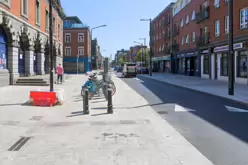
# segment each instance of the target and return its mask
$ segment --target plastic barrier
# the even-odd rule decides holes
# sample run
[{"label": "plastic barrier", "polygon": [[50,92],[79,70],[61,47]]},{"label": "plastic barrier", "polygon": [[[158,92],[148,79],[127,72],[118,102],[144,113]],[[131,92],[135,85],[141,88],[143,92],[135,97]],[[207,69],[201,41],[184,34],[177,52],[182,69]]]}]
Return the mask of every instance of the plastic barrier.
[{"label": "plastic barrier", "polygon": [[30,102],[34,102],[32,103],[36,106],[54,106],[57,102],[56,92],[52,92],[40,91],[30,91]]}]

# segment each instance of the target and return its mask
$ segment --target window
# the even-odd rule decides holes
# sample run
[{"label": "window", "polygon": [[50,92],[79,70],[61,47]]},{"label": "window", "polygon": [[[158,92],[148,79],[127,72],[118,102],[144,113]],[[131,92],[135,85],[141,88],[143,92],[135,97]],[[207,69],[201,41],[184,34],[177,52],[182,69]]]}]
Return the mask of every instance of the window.
[{"label": "window", "polygon": [[240,29],[247,28],[248,26],[247,27],[248,17],[248,8],[243,8],[245,9],[241,9],[240,14]]},{"label": "window", "polygon": [[192,13],[192,17],[191,20],[195,20],[195,9]]},{"label": "window", "polygon": [[220,21],[219,20],[215,22],[215,35],[216,37],[220,36]]},{"label": "window", "polygon": [[71,47],[65,47],[65,55],[67,56],[71,56]]},{"label": "window", "polygon": [[195,42],[195,32],[193,32],[192,35],[192,42]]},{"label": "window", "polygon": [[66,33],[65,36],[65,41],[66,43],[70,43],[71,41],[71,34],[70,33]]},{"label": "window", "polygon": [[184,37],[182,37],[181,41],[181,45],[184,45]]},{"label": "window", "polygon": [[228,76],[228,54],[227,53],[223,53],[221,57],[221,76]]},{"label": "window", "polygon": [[237,68],[238,66],[237,71],[237,76],[240,77],[244,78],[247,77],[247,65],[248,67],[247,63],[248,65],[247,60],[247,54],[243,51],[242,50],[238,56],[237,63]]},{"label": "window", "polygon": [[170,28],[167,28],[167,37],[170,37]]},{"label": "window", "polygon": [[60,29],[60,24],[58,24],[58,40],[60,40],[60,32],[61,34]]},{"label": "window", "polygon": [[209,74],[209,61],[210,63],[209,59],[209,55],[204,55],[203,59],[204,57],[203,62],[203,74]]},{"label": "window", "polygon": [[36,24],[40,25],[41,19],[41,10],[40,1],[38,0],[36,0]]},{"label": "window", "polygon": [[78,54],[79,56],[83,56],[84,54],[84,48],[85,47],[82,46],[78,47]]},{"label": "window", "polygon": [[225,19],[225,33],[227,34],[229,31],[229,16],[226,16]]},{"label": "window", "polygon": [[184,20],[182,18],[181,23],[181,27],[185,26],[184,25]]},{"label": "window", "polygon": [[46,12],[46,30],[49,30],[49,13],[47,9]]},{"label": "window", "polygon": [[189,43],[189,33],[186,37],[186,43]]},{"label": "window", "polygon": [[23,16],[27,18],[28,18],[28,11],[29,13],[28,8],[29,6],[28,1],[30,0],[22,0],[22,16]]},{"label": "window", "polygon": [[189,15],[187,15],[186,18],[186,24],[190,23],[189,22]]},{"label": "window", "polygon": [[220,0],[215,0],[214,4],[215,8],[219,8],[220,6]]},{"label": "window", "polygon": [[12,0],[2,0],[4,1],[0,1],[0,3],[2,3],[10,8],[11,6],[10,7],[11,3],[10,1]]},{"label": "window", "polygon": [[53,33],[55,36],[56,32],[56,20],[54,16],[53,18]]},{"label": "window", "polygon": [[79,33],[78,36],[78,42],[84,42],[84,33]]}]

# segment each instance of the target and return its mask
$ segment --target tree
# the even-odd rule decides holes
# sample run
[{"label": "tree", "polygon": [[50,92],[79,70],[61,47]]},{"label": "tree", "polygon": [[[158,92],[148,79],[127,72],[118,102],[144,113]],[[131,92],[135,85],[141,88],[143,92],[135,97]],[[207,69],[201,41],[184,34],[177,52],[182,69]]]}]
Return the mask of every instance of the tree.
[{"label": "tree", "polygon": [[122,53],[120,57],[119,58],[119,64],[123,65],[125,61],[126,63],[127,61],[127,54],[126,53]]},{"label": "tree", "polygon": [[147,48],[143,49],[144,53],[143,51],[144,55],[142,57],[142,49],[140,49],[137,55],[136,61],[140,61],[141,62],[142,60],[144,64],[145,62],[145,66],[148,66],[149,62],[150,58],[149,60],[150,54],[150,50]]}]

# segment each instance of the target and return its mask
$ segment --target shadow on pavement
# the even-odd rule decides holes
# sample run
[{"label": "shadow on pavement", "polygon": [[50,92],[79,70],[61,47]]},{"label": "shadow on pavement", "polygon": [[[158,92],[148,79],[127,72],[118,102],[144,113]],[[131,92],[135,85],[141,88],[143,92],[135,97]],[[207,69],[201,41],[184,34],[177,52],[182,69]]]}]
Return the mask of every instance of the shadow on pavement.
[{"label": "shadow on pavement", "polygon": [[89,114],[84,114],[83,111],[74,111],[76,112],[72,112],[71,115],[66,116],[67,118],[70,117],[75,117],[80,116],[87,115]]},{"label": "shadow on pavement", "polygon": [[90,116],[97,116],[108,115],[108,113],[104,112],[106,113],[94,114]]},{"label": "shadow on pavement", "polygon": [[[168,83],[160,82],[153,80],[149,80],[145,78],[139,78],[142,80],[140,83],[158,97],[162,102],[154,105],[153,104],[149,105],[152,106],[166,104],[178,104],[182,106],[197,111],[188,112],[214,125],[228,133],[234,136],[247,143],[248,143],[248,133],[247,129],[248,121],[248,113],[239,113],[229,112],[225,107],[225,105],[239,108],[248,109],[246,105],[236,103],[229,100],[213,96],[208,95],[182,87],[177,87]],[[161,113],[167,114],[167,112],[161,112],[163,111],[157,113],[163,114]],[[138,108],[143,106],[137,106]]]}]

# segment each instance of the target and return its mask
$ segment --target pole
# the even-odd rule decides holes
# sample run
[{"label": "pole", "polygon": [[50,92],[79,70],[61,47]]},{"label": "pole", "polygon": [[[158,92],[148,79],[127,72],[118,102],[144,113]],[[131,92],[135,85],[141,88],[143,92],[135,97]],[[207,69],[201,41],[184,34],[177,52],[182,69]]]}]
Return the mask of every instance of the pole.
[{"label": "pole", "polygon": [[77,56],[77,75],[78,73],[78,66],[79,56]]},{"label": "pole", "polygon": [[233,0],[229,0],[229,7],[228,5],[229,11],[229,33],[228,44],[229,48],[228,55],[228,75],[229,79],[228,90],[228,95],[234,95],[234,63],[235,59],[234,59],[233,42]]},{"label": "pole", "polygon": [[89,114],[89,99],[88,101],[89,97],[89,94],[88,89],[85,89],[83,99],[83,114]]},{"label": "pole", "polygon": [[53,22],[52,11],[52,0],[50,0],[49,3],[49,32],[50,44],[49,48],[50,46],[49,52],[50,50],[50,92],[53,92],[54,90],[54,79],[53,75],[54,77],[53,71],[54,73],[53,62],[53,29],[52,24],[53,26],[52,20]]},{"label": "pole", "polygon": [[144,48],[142,44],[142,49],[141,62],[141,71],[140,69],[142,75],[143,60],[142,56],[144,55]]},{"label": "pole", "polygon": [[145,62],[145,66],[146,68],[146,63],[147,65],[146,60],[147,60],[146,53],[146,46],[145,48],[146,44],[146,38],[144,38],[144,44],[145,54],[144,52],[145,56],[144,54],[145,60],[144,58]]},{"label": "pole", "polygon": [[149,71],[151,77],[152,75],[152,21],[150,18],[150,66]]},{"label": "pole", "polygon": [[247,81],[247,86],[248,84],[248,49],[246,52],[247,57],[245,58],[247,58],[246,61],[246,67]]},{"label": "pole", "polygon": [[113,109],[112,96],[112,89],[110,88],[108,88],[108,98],[107,111],[108,114],[113,114]]}]

